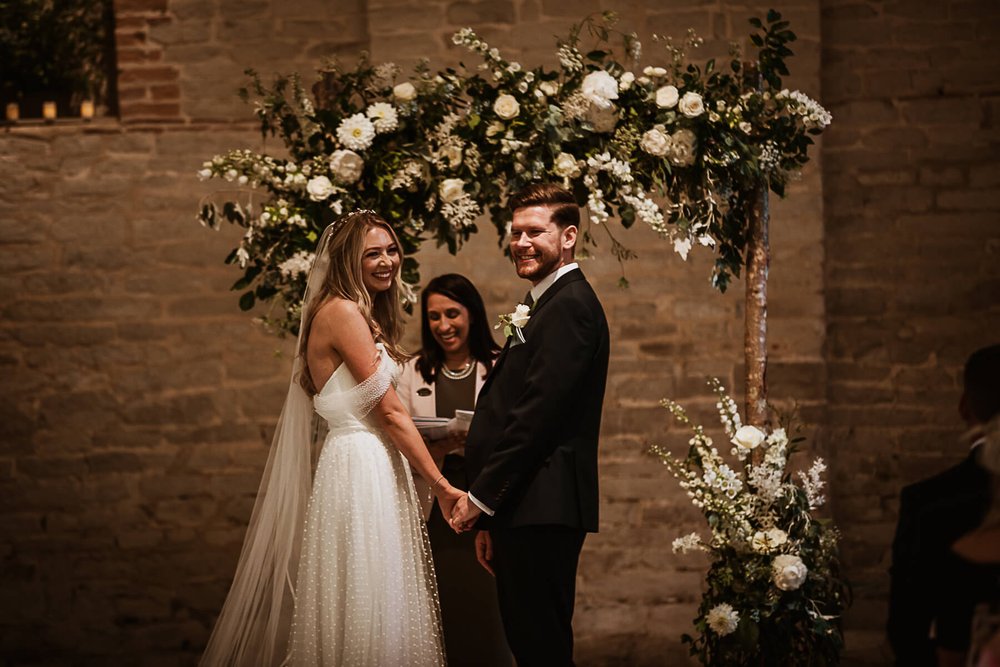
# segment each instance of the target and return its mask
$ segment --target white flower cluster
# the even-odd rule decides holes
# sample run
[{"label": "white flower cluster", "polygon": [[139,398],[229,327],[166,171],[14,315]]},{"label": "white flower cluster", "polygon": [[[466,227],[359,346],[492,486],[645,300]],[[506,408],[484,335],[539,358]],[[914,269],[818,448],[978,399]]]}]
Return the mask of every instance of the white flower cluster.
[{"label": "white flower cluster", "polygon": [[297,253],[283,262],[278,266],[281,275],[286,278],[295,278],[301,275],[308,274],[315,258],[315,253],[303,250]]},{"label": "white flower cluster", "polygon": [[574,73],[582,70],[584,65],[582,55],[573,45],[564,44],[559,46],[558,53],[558,58],[563,69],[570,73]]},{"label": "white flower cluster", "polygon": [[672,550],[674,554],[678,553],[685,554],[692,551],[699,550],[704,550],[704,546],[699,535],[693,532],[680,538],[675,538],[672,543]]},{"label": "white flower cluster", "polygon": [[658,205],[651,199],[640,189],[636,189],[635,193],[627,194],[622,194],[623,201],[630,205],[635,209],[637,218],[649,226],[649,227],[662,236],[669,233],[669,229],[665,222],[664,216]]},{"label": "white flower cluster", "polygon": [[412,159],[406,161],[401,168],[396,171],[390,183],[390,190],[401,190],[414,191],[423,176],[423,168],[421,164],[418,160]]},{"label": "white flower cluster", "polygon": [[821,477],[826,470],[826,465],[822,458],[817,458],[813,463],[807,472],[799,472],[798,474],[807,498],[810,509],[815,509],[821,506],[825,503],[825,496],[821,493],[825,484]]},{"label": "white flower cluster", "polygon": [[806,128],[824,130],[832,121],[832,114],[817,102],[800,91],[785,89],[775,94],[774,98],[785,102],[789,112],[801,117]]},{"label": "white flower cluster", "polygon": [[735,471],[727,465],[723,464],[716,466],[711,462],[706,462],[706,469],[703,474],[704,483],[710,488],[719,491],[732,500],[743,489],[743,483],[738,477]]}]

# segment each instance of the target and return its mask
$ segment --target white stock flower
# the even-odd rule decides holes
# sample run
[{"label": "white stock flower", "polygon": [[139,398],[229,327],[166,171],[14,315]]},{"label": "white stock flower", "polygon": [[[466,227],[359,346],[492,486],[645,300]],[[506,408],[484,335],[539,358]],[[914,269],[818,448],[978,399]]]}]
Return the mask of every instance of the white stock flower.
[{"label": "white stock flower", "polygon": [[643,134],[640,143],[640,147],[648,154],[658,157],[664,157],[672,150],[672,142],[669,136],[662,131],[662,126],[656,126]]},{"label": "white stock flower", "polygon": [[408,82],[403,82],[393,87],[393,96],[397,99],[403,101],[412,101],[416,96],[417,92],[414,86]]},{"label": "white stock flower", "polygon": [[670,159],[672,163],[678,166],[689,166],[694,163],[696,156],[696,135],[691,130],[685,129],[681,129],[674,132],[671,136],[671,150]]},{"label": "white stock flower", "polygon": [[658,89],[655,94],[656,106],[663,108],[671,108],[677,105],[679,97],[678,89],[672,85],[667,85]]},{"label": "white stock flower", "polygon": [[524,304],[518,304],[511,315],[511,324],[518,328],[522,328],[527,324],[530,317],[530,307]]},{"label": "white stock flower", "polygon": [[318,176],[309,180],[306,189],[311,200],[316,201],[322,201],[328,198],[336,190],[327,176]]},{"label": "white stock flower", "polygon": [[553,172],[557,175],[563,178],[574,178],[580,175],[581,171],[578,162],[574,156],[565,152],[561,152],[556,158],[553,165]]},{"label": "white stock flower", "polygon": [[780,589],[786,591],[797,590],[804,582],[809,571],[801,559],[797,556],[789,554],[783,554],[776,557],[772,563],[772,578],[775,585]]},{"label": "white stock flower", "polygon": [[377,132],[381,133],[391,131],[397,128],[398,124],[398,116],[394,107],[390,104],[383,102],[378,102],[369,106],[366,111],[366,115],[372,122]]},{"label": "white stock flower", "polygon": [[732,439],[732,443],[743,449],[751,450],[757,447],[765,440],[766,436],[760,429],[752,425],[744,425],[737,430]]},{"label": "white stock flower", "polygon": [[590,73],[582,80],[580,91],[592,104],[604,109],[611,108],[611,100],[618,99],[618,82],[614,77],[604,70],[599,70]]},{"label": "white stock flower", "polygon": [[512,119],[519,115],[520,108],[516,98],[509,94],[501,94],[495,101],[493,107],[494,112],[500,117],[506,120]]},{"label": "white stock flower", "polygon": [[693,118],[698,116],[705,112],[702,96],[694,92],[690,91],[685,93],[678,103],[678,109],[685,117]]},{"label": "white stock flower", "polygon": [[443,203],[452,203],[465,196],[464,187],[464,183],[462,179],[454,178],[443,180],[439,187],[439,195]]},{"label": "white stock flower", "polygon": [[375,128],[372,122],[361,113],[357,113],[341,121],[336,131],[338,139],[347,148],[353,150],[363,150],[369,147],[375,136]]},{"label": "white stock flower", "polygon": [[732,606],[726,603],[722,603],[712,608],[706,615],[706,622],[709,627],[720,636],[728,635],[735,631],[738,625],[740,617],[738,612],[734,610]]},{"label": "white stock flower", "polygon": [[672,543],[672,549],[673,553],[681,553],[685,554],[691,551],[703,548],[702,545],[700,536],[696,533],[691,533],[679,538],[675,538]]},{"label": "white stock flower", "polygon": [[315,257],[314,253],[303,250],[297,253],[280,264],[278,268],[283,277],[296,277],[299,275],[308,273]]},{"label": "white stock flower", "polygon": [[361,177],[364,165],[364,161],[356,152],[349,150],[337,150],[331,155],[330,164],[330,169],[336,178],[343,183],[348,184],[353,184]]}]

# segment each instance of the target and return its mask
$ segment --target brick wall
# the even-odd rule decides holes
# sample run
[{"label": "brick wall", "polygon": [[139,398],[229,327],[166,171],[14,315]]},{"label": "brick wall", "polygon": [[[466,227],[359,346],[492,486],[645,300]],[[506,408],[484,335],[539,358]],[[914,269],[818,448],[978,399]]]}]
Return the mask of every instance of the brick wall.
[{"label": "brick wall", "polygon": [[850,655],[860,663],[884,664],[886,656],[882,633],[886,615],[887,569],[900,487],[957,462],[966,454],[956,440],[961,428],[957,413],[962,363],[973,349],[1000,341],[1000,165],[997,155],[1000,82],[995,69],[1000,7],[996,3],[949,1],[864,2],[822,0],[823,92],[836,120],[825,140],[823,159],[826,248],[828,435],[833,453],[837,519],[845,529],[844,554],[857,598],[848,622]]},{"label": "brick wall", "polygon": [[[489,41],[527,63],[552,62],[551,39],[584,13],[613,5],[592,0],[253,2],[174,0],[122,0],[116,4],[122,119],[16,128],[0,136],[0,473],[0,652],[10,664],[192,664],[228,586],[286,380],[289,346],[255,329],[227,288],[239,275],[222,264],[237,230],[205,231],[193,220],[199,199],[214,192],[192,176],[205,158],[233,147],[281,150],[259,140],[247,107],[234,96],[245,68],[307,74],[323,55],[340,54],[348,63],[362,47],[407,66],[423,55],[441,67],[463,58],[448,41],[455,28],[472,24]],[[963,356],[997,330],[996,129],[996,77],[984,66],[997,20],[989,3],[947,3],[948,28],[924,34],[944,15],[918,13],[916,2],[893,4],[799,0],[780,6],[800,35],[790,83],[833,106],[835,120],[821,156],[774,208],[769,380],[773,399],[798,398],[813,444],[833,454],[835,504],[859,601],[849,617],[852,662],[881,663],[885,557],[899,485],[945,463],[955,426],[956,372]],[[685,265],[653,234],[638,228],[620,237],[641,255],[628,267],[631,289],[617,289],[617,263],[602,254],[585,265],[611,320],[613,348],[602,443],[602,533],[588,539],[581,565],[576,627],[581,665],[680,665],[686,658],[678,640],[694,613],[703,563],[670,554],[671,539],[698,526],[698,516],[666,473],[641,452],[650,440],[686,445],[656,402],[670,395],[712,419],[702,378],[717,374],[731,387],[742,374],[742,285],[722,297],[708,287],[709,255],[697,254]],[[680,35],[690,25],[706,38],[705,54],[721,56],[755,8],[719,0],[694,5],[678,1],[625,4],[622,28],[638,30],[646,45],[644,63],[657,59],[650,32]],[[456,257],[428,248],[419,254],[424,276],[461,271],[481,286],[489,312],[504,312],[525,292],[487,230]]]}]

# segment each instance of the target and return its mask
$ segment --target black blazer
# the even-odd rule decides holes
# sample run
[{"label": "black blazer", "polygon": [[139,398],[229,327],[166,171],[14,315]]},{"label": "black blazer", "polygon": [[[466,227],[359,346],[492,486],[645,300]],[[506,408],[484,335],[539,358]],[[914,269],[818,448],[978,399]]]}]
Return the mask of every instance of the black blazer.
[{"label": "black blazer", "polygon": [[555,524],[596,532],[598,527],[598,442],[609,355],[609,335],[606,317],[594,291],[578,268],[557,279],[535,304],[523,332],[525,342],[512,346],[513,335],[507,342],[479,396],[466,444],[466,459],[472,495],[496,512],[494,517],[482,516],[478,528]]},{"label": "black blazer", "polygon": [[[959,651],[968,650],[973,608],[980,602],[997,598],[997,567],[971,564],[951,552],[951,545],[960,537],[979,525],[990,507],[990,475],[976,463],[975,453],[971,453],[964,461],[932,477],[905,487],[901,493],[898,525],[892,547],[888,633],[896,658],[896,665],[904,666],[936,665],[935,647]],[[937,639],[927,638],[933,622]]]}]

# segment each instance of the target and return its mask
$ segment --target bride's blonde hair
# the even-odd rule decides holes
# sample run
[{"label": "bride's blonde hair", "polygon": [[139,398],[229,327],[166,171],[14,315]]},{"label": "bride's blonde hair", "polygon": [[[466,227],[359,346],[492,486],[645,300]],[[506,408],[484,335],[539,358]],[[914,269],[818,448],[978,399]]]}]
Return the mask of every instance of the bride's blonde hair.
[{"label": "bride's blonde hair", "polygon": [[[298,382],[311,396],[317,393],[309,368],[306,352],[312,323],[319,308],[328,298],[337,297],[355,302],[366,320],[375,341],[383,343],[390,356],[398,362],[404,361],[408,356],[398,344],[404,329],[398,282],[403,259],[402,247],[392,227],[374,211],[363,210],[349,213],[334,223],[335,228],[331,231],[326,250],[329,256],[329,265],[320,291],[308,306],[308,316],[302,323],[302,332],[299,350],[303,367]],[[362,260],[368,231],[375,227],[385,229],[398,249],[400,262],[389,289],[371,296],[363,282]]]}]

